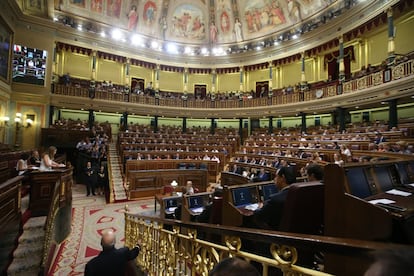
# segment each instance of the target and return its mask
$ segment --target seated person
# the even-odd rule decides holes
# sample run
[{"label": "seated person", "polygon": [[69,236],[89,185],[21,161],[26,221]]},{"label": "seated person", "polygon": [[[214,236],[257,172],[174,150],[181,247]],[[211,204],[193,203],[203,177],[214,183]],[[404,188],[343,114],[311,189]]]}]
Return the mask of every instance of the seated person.
[{"label": "seated person", "polygon": [[317,164],[310,164],[306,169],[308,181],[322,181],[324,176],[324,170],[322,166]]},{"label": "seated person", "polygon": [[39,167],[41,162],[41,160],[38,150],[33,150],[32,154],[31,152],[31,157],[29,158],[28,163],[33,166]]},{"label": "seated person", "polygon": [[188,181],[187,181],[185,189],[185,193],[183,188],[183,191],[186,196],[187,195],[192,195],[196,192],[195,191],[192,185],[192,181],[190,180]]},{"label": "seated person", "polygon": [[20,157],[20,158],[17,162],[16,166],[16,170],[18,173],[18,175],[22,175],[26,173],[29,167],[27,161],[29,159],[29,155],[27,153],[23,153]]},{"label": "seated person", "polygon": [[260,171],[253,180],[255,182],[262,182],[270,180],[270,177],[269,173],[266,172],[264,168],[261,168]]},{"label": "seated person", "polygon": [[253,217],[254,223],[259,227],[266,229],[278,230],[281,219],[283,213],[283,209],[286,198],[288,193],[289,185],[296,182],[296,176],[292,167],[281,167],[277,172],[274,181],[277,187],[279,192],[270,196],[268,200],[264,202],[262,206],[256,210],[255,211]]}]

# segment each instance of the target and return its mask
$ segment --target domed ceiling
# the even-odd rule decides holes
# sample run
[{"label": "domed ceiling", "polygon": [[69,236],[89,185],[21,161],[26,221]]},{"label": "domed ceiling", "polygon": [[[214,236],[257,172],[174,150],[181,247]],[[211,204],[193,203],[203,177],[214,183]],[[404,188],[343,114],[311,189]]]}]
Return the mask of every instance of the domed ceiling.
[{"label": "domed ceiling", "polygon": [[[168,0],[55,0],[54,6],[56,19],[69,25],[81,23],[86,30],[94,32],[101,32],[102,26],[110,26],[118,28],[124,32],[132,34],[136,34],[165,41],[172,41],[182,44],[206,46],[240,44],[276,34],[283,40],[283,32],[294,33],[296,29],[301,32],[309,30],[325,19],[326,11],[329,11],[331,16],[345,7],[349,8],[355,1],[308,0]],[[65,17],[70,14],[73,17]]]}]

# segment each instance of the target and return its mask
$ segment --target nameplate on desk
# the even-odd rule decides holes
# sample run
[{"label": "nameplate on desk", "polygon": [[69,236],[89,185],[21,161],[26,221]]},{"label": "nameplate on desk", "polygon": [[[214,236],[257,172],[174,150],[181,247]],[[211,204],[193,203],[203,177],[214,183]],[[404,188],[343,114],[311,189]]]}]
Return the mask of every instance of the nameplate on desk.
[{"label": "nameplate on desk", "polygon": [[394,195],[404,196],[405,197],[410,196],[413,194],[408,192],[407,192],[396,189],[391,189],[393,190],[386,191],[386,193]]}]

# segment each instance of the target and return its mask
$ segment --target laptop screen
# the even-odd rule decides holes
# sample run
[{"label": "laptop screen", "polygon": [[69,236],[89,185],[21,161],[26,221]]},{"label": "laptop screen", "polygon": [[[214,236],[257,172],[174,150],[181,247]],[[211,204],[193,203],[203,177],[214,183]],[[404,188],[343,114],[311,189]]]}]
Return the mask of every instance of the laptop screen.
[{"label": "laptop screen", "polygon": [[172,198],[170,199],[166,199],[165,202],[165,208],[167,209],[172,207],[176,207],[178,206],[178,202],[176,198]]},{"label": "laptop screen", "polygon": [[233,200],[234,205],[236,206],[240,206],[250,204],[252,203],[252,196],[249,188],[247,187],[243,187],[241,188],[237,188],[232,190]]},{"label": "laptop screen", "polygon": [[262,187],[263,199],[264,201],[269,199],[269,197],[273,194],[277,193],[277,189],[276,185],[272,183],[272,184],[263,185]]},{"label": "laptop screen", "polygon": [[360,198],[365,198],[372,195],[372,193],[370,189],[367,177],[365,172],[364,167],[356,167],[354,168],[350,168],[346,170],[345,171],[348,182],[349,187],[351,194]]},{"label": "laptop screen", "polygon": [[192,209],[196,208],[203,207],[203,200],[202,196],[192,196],[188,197],[189,208]]}]

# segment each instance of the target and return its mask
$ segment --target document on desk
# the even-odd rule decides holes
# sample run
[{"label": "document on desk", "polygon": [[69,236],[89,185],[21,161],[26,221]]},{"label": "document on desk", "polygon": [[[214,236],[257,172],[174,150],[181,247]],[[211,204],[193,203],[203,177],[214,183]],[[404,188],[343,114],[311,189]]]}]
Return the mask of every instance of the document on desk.
[{"label": "document on desk", "polygon": [[393,190],[386,191],[386,193],[394,195],[404,196],[405,197],[413,195],[411,194],[413,193],[403,191],[396,189],[391,189]]},{"label": "document on desk", "polygon": [[381,203],[382,204],[391,204],[395,203],[395,201],[387,199],[377,199],[373,200],[368,201],[373,204]]},{"label": "document on desk", "polygon": [[410,185],[408,186],[414,187],[414,183],[411,183],[407,185]]},{"label": "document on desk", "polygon": [[168,210],[166,211],[170,212],[174,212],[176,208],[177,210],[177,207],[170,207],[166,209]]},{"label": "document on desk", "polygon": [[203,212],[204,208],[205,207],[197,207],[199,208],[194,208],[190,209],[192,212],[198,214]]},{"label": "document on desk", "polygon": [[250,204],[245,206],[244,208],[248,210],[254,211],[258,208],[259,204],[257,203],[253,203],[255,204]]}]

